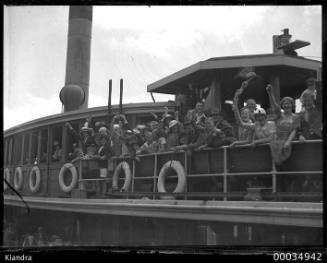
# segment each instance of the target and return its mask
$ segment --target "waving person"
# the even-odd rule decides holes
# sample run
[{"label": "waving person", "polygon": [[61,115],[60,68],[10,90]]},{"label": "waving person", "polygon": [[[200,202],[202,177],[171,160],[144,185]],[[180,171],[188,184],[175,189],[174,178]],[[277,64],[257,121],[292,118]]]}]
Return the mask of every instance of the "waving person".
[{"label": "waving person", "polygon": [[289,157],[291,153],[291,145],[292,141],[295,137],[297,129],[299,125],[299,119],[297,115],[293,111],[295,106],[294,99],[290,97],[284,97],[281,101],[279,106],[277,102],[274,95],[272,91],[272,87],[269,83],[266,88],[268,94],[271,102],[272,103],[271,107],[274,112],[276,116],[274,120],[276,125],[276,136],[272,142],[271,140],[271,149],[273,158],[276,164],[279,165]]},{"label": "waving person", "polygon": [[248,122],[244,122],[240,115],[238,107],[238,98],[242,93],[245,88],[246,88],[248,83],[246,81],[242,83],[241,88],[236,91],[234,98],[234,105],[233,109],[235,114],[236,119],[240,126],[251,131],[253,133],[252,140],[252,145],[254,146],[258,144],[268,143],[273,140],[276,132],[276,128],[275,123],[271,121],[267,121],[266,114],[265,110],[261,108],[257,108],[254,112],[255,121],[254,123]]}]

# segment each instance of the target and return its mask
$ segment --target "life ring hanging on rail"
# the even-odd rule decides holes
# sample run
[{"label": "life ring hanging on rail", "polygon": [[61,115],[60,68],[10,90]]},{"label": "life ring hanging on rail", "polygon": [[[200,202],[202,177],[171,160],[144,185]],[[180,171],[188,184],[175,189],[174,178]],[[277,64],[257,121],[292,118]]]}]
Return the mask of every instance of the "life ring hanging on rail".
[{"label": "life ring hanging on rail", "polygon": [[[10,172],[9,168],[6,168],[4,171],[4,177],[9,183],[10,181]],[[4,190],[7,190],[8,189],[8,185],[4,182],[6,181],[3,182],[4,186]]]},{"label": "life ring hanging on rail", "polygon": [[129,164],[126,161],[120,162],[115,169],[112,181],[112,188],[114,189],[118,189],[118,184],[119,174],[122,169],[124,172],[125,177],[124,180],[124,184],[122,188],[120,189],[121,193],[123,191],[127,192],[129,189],[131,182],[132,177],[131,170]]},{"label": "life ring hanging on rail", "polygon": [[[64,164],[59,173],[58,180],[59,178],[59,185],[62,191],[67,193],[71,191],[76,186],[78,179],[77,171],[74,165],[70,163],[65,163],[67,164]],[[64,178],[66,175],[66,171],[68,170],[70,171],[72,176],[72,180],[70,184],[68,185],[65,184]]]},{"label": "life ring hanging on rail", "polygon": [[[173,160],[165,163],[162,167],[159,174],[158,179],[157,186],[159,194],[160,193],[165,193],[167,192],[165,188],[165,180],[167,175],[170,168],[176,171],[178,178],[178,182],[176,187],[173,193],[180,193],[185,191],[186,187],[186,173],[184,168],[182,164],[178,161]],[[162,199],[167,199],[164,197],[162,197]]]},{"label": "life ring hanging on rail", "polygon": [[16,167],[14,175],[14,187],[16,190],[20,190],[22,187],[23,183],[23,179],[22,168],[18,166],[19,167]]},{"label": "life ring hanging on rail", "polygon": [[[38,166],[34,166],[31,170],[29,176],[29,185],[30,191],[34,193],[38,191],[39,191],[40,186],[41,182],[41,175],[40,170]],[[36,179],[34,184],[33,179],[34,173],[36,178]]]}]

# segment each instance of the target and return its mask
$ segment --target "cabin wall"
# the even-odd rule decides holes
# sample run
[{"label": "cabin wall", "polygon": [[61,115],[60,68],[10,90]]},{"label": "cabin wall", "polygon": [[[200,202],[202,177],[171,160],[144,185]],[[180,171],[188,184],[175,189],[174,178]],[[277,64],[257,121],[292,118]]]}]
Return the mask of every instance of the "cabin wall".
[{"label": "cabin wall", "polygon": [[17,242],[10,245],[21,247],[23,242],[22,236],[27,233],[34,234],[39,227],[42,227],[45,234],[50,240],[53,235],[59,236],[65,244],[71,245],[102,246],[138,247],[143,246],[187,246],[191,245],[204,246],[231,246],[244,245],[249,246],[253,245],[270,246],[322,246],[322,229],[314,227],[303,227],[247,223],[217,222],[175,219],[166,219],[143,217],[126,216],[100,215],[36,209],[32,209],[28,215],[24,207],[14,207],[5,205],[4,209],[5,219],[6,223],[12,223],[15,238]]}]

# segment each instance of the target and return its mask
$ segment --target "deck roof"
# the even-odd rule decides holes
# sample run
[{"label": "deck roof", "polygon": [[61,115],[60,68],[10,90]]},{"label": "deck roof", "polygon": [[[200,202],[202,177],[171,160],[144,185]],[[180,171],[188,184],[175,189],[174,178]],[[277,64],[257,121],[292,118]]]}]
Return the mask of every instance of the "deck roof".
[{"label": "deck roof", "polygon": [[176,72],[148,85],[147,90],[148,92],[169,93],[174,93],[174,89],[178,86],[182,85],[186,85],[191,82],[191,81],[197,73],[199,78],[204,76],[199,73],[206,73],[213,70],[238,68],[247,67],[258,67],[281,66],[286,66],[292,68],[297,68],[317,71],[321,66],[321,62],[316,60],[307,59],[303,57],[295,57],[277,54],[261,54],[259,55],[251,55],[235,56],[217,57],[211,58],[207,60],[198,62],[177,72]]}]

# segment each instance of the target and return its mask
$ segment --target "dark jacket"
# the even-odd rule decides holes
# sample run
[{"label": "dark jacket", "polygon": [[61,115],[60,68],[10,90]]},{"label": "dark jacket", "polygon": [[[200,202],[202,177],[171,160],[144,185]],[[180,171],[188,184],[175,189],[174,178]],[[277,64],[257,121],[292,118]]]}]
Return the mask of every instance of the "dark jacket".
[{"label": "dark jacket", "polygon": [[[300,126],[298,129],[298,136],[301,135],[305,137],[305,139],[318,139],[322,138],[322,117],[321,112],[319,112],[315,107],[306,112],[300,112],[299,115],[300,122]],[[306,119],[305,115],[308,114],[308,118],[306,121]]]},{"label": "dark jacket", "polygon": [[90,135],[86,137],[84,137],[80,134],[78,133],[73,129],[71,129],[72,134],[79,140],[82,142],[82,149],[83,153],[87,153],[87,148],[90,147],[95,147],[96,145],[94,138],[94,136]]},{"label": "dark jacket", "polygon": [[227,122],[226,120],[221,120],[223,121],[217,122],[215,123],[215,127],[223,132],[225,137],[224,140],[231,143],[234,141],[235,141],[235,137],[234,132],[232,125]]},{"label": "dark jacket", "polygon": [[104,157],[104,159],[99,159],[99,167],[102,168],[107,168],[108,164],[108,160],[112,155],[113,157],[113,152],[111,148],[109,143],[105,143],[104,145],[100,145],[97,150],[96,154],[100,156],[98,157]]}]

